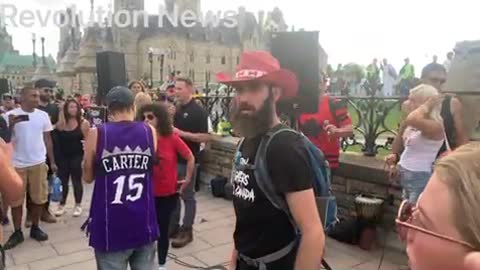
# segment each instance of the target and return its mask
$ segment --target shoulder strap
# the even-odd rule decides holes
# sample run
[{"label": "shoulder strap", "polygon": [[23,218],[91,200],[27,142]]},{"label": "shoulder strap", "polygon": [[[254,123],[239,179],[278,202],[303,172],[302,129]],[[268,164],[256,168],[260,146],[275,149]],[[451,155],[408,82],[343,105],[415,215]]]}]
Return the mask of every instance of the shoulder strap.
[{"label": "shoulder strap", "polygon": [[330,111],[336,123],[334,124],[339,124],[341,121],[337,115],[337,110],[343,106],[347,106],[343,103],[346,102],[341,100],[336,100],[330,97],[328,97],[328,102]]},{"label": "shoulder strap", "polygon": [[[280,129],[268,132],[261,141],[258,149],[256,154],[255,163],[255,177],[258,185],[267,198],[276,208],[281,210],[285,212],[292,221],[293,221],[288,206],[284,197],[283,197],[276,191],[272,180],[269,174],[268,169],[266,157],[267,157],[267,151],[270,144],[274,137],[283,132],[291,132],[297,134],[297,132],[289,128],[280,128]],[[294,222],[291,224],[295,224]]]},{"label": "shoulder strap", "polygon": [[451,110],[451,104],[452,96],[448,95],[447,95],[444,100],[442,104],[441,113],[443,120],[444,127],[446,138],[448,141],[449,145],[455,147],[454,140],[454,131],[455,129],[453,116]]}]

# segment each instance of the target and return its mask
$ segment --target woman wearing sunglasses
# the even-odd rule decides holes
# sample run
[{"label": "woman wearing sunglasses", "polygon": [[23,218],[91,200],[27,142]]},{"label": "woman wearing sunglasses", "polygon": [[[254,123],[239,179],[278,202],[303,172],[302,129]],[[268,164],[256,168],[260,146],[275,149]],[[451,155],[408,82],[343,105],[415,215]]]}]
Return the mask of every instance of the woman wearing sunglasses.
[{"label": "woman wearing sunglasses", "polygon": [[[173,132],[172,118],[169,112],[166,104],[160,103],[146,104],[140,109],[140,113],[142,120],[154,126],[158,133],[157,162],[154,168],[154,172],[153,176],[154,182],[154,194],[156,197],[156,206],[157,216],[160,233],[160,237],[157,242],[158,260],[161,270],[165,269],[166,257],[168,252],[169,242],[168,232],[171,216],[176,205],[178,194],[181,194],[189,184],[193,174],[195,163],[195,159],[192,153],[188,147],[177,134]],[[187,161],[187,170],[185,179],[177,181],[177,166],[178,154]],[[178,191],[176,186],[181,185]]]},{"label": "woman wearing sunglasses", "polygon": [[425,190],[419,199],[417,204],[413,204],[407,201],[403,202],[399,210],[396,222],[399,227],[400,234],[406,241],[408,254],[412,270],[450,270],[479,269],[479,256],[476,252],[480,251],[480,216],[477,211],[480,207],[480,144],[472,143],[461,147],[454,152],[441,159],[436,163],[434,172]]}]

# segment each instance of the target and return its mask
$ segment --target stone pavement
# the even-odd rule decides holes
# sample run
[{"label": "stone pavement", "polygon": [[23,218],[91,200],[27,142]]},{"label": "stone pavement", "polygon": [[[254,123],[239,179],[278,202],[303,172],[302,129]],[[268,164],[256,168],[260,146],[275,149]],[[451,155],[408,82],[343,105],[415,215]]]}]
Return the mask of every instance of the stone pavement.
[{"label": "stone pavement", "polygon": [[[49,241],[42,243],[35,242],[27,237],[25,242],[13,250],[7,252],[7,270],[47,270],[51,269],[66,270],[85,270],[96,269],[93,252],[89,247],[84,233],[80,231],[80,226],[86,219],[89,212],[85,211],[82,217],[76,218],[71,217],[73,203],[72,196],[69,196],[69,212],[55,224],[43,224],[43,228],[47,231],[50,237]],[[202,267],[225,264],[230,256],[233,245],[232,238],[234,223],[234,214],[231,202],[221,199],[214,198],[209,194],[201,192],[198,196],[198,211],[194,235],[195,239],[193,243],[180,250],[170,249],[172,254],[184,262]],[[331,239],[327,239],[326,260],[334,270],[344,270],[348,269],[361,270],[373,270],[378,268],[381,251],[367,252],[355,247],[343,245]],[[405,257],[399,253],[387,251],[381,269],[386,270],[395,270],[405,263]],[[169,270],[189,269],[176,263],[174,258],[170,258],[167,264]],[[87,211],[90,200],[92,186],[86,186],[84,206]],[[5,226],[5,239],[12,233],[10,226]],[[24,234],[28,237],[29,230],[24,229]]]}]

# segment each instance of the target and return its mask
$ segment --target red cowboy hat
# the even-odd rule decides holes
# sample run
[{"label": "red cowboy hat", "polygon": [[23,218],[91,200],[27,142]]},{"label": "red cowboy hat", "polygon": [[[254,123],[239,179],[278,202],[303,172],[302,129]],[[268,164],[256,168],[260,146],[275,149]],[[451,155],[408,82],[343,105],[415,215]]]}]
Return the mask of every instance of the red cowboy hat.
[{"label": "red cowboy hat", "polygon": [[230,75],[223,73],[218,73],[216,76],[216,80],[220,83],[235,86],[240,85],[243,83],[254,81],[266,82],[282,89],[282,98],[296,97],[299,85],[296,75],[292,72],[285,69],[281,69],[279,61],[268,52],[264,51],[249,51],[247,52],[243,52],[240,57],[240,62],[236,69],[235,77],[231,77]]}]

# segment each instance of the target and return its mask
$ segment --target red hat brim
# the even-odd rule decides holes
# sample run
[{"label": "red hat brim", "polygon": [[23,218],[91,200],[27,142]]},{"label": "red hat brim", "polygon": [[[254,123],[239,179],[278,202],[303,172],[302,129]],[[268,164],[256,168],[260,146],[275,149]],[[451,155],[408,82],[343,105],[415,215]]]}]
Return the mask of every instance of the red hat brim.
[{"label": "red hat brim", "polygon": [[298,92],[299,84],[296,75],[292,72],[285,69],[281,69],[257,78],[234,78],[228,74],[224,73],[220,73],[216,74],[216,78],[217,82],[235,87],[243,84],[255,81],[264,82],[271,84],[282,89],[282,98],[291,98],[296,96]]}]

